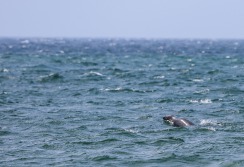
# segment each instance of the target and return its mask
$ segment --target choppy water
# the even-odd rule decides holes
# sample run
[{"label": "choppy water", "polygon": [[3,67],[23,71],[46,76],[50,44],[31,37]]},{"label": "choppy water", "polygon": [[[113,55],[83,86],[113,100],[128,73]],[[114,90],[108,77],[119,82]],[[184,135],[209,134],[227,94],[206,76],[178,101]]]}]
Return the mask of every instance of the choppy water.
[{"label": "choppy water", "polygon": [[[212,166],[244,166],[244,83],[244,40],[144,40],[82,39],[0,39],[0,166]],[[185,128],[176,128],[164,123],[161,118],[166,115],[172,115],[187,118],[196,124],[196,126]]]}]

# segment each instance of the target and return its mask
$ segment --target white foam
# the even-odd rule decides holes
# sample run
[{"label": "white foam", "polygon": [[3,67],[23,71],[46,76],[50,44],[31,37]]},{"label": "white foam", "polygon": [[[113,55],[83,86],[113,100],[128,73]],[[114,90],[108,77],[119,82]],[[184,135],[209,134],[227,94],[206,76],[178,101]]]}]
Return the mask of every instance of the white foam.
[{"label": "white foam", "polygon": [[98,76],[102,76],[104,75],[98,72],[90,71],[89,74],[93,74]]},{"label": "white foam", "polygon": [[207,129],[211,131],[215,131],[217,130],[213,127],[208,127]]},{"label": "white foam", "polygon": [[190,100],[191,103],[198,103],[198,100]]},{"label": "white foam", "polygon": [[20,42],[23,44],[29,44],[30,43],[29,40],[24,40]]},{"label": "white foam", "polygon": [[200,94],[204,93],[207,93],[211,90],[207,89],[202,89],[204,90],[195,91],[195,93],[202,93]]},{"label": "white foam", "polygon": [[122,87],[118,87],[114,89],[114,90],[118,91],[124,89]]},{"label": "white foam", "polygon": [[204,126],[209,125],[216,125],[214,126],[219,125],[217,122],[218,121],[208,119],[204,119],[200,121],[200,125],[206,125]]},{"label": "white foam", "polygon": [[222,125],[217,122],[218,121],[208,119],[204,119],[200,121],[200,125],[204,126],[208,126],[209,127],[204,127],[207,129],[211,131],[216,131],[216,128],[212,126],[218,126],[216,125],[220,126]]},{"label": "white foam", "polygon": [[118,87],[113,89],[111,88],[100,89],[103,91],[119,91],[124,89],[122,87]]},{"label": "white foam", "polygon": [[201,79],[193,79],[194,82],[203,82],[205,80]]},{"label": "white foam", "polygon": [[164,79],[166,77],[162,75],[163,76],[159,76],[153,77],[156,79]]},{"label": "white foam", "polygon": [[9,72],[9,70],[5,68],[1,71],[5,72]]},{"label": "white foam", "polygon": [[202,99],[200,100],[189,100],[189,102],[194,103],[198,103],[207,104],[211,104],[212,103],[211,99]]},{"label": "white foam", "polygon": [[204,99],[199,101],[201,102],[199,103],[207,104],[212,103],[211,99]]},{"label": "white foam", "polygon": [[128,129],[123,129],[127,132],[129,132],[134,134],[140,132],[138,130]]}]

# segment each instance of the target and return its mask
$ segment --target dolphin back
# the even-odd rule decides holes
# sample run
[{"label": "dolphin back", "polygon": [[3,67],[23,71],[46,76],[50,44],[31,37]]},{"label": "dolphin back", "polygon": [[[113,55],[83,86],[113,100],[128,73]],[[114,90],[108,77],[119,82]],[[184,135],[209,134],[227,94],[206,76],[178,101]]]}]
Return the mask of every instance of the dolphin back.
[{"label": "dolphin back", "polygon": [[176,119],[173,121],[173,125],[179,127],[189,126],[194,125],[192,122],[186,119]]}]

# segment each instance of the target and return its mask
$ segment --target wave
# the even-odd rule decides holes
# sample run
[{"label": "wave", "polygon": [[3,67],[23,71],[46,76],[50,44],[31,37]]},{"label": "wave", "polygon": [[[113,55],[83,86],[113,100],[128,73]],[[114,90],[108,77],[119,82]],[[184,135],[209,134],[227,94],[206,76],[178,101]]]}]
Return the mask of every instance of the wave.
[{"label": "wave", "polygon": [[50,73],[50,74],[45,76],[41,76],[39,80],[41,82],[45,82],[43,83],[48,82],[53,82],[62,80],[64,77],[58,73]]},{"label": "wave", "polygon": [[110,88],[100,89],[101,91],[112,92],[116,93],[119,92],[129,92],[142,93],[153,92],[153,90],[141,90],[130,88],[117,87],[115,88]]}]

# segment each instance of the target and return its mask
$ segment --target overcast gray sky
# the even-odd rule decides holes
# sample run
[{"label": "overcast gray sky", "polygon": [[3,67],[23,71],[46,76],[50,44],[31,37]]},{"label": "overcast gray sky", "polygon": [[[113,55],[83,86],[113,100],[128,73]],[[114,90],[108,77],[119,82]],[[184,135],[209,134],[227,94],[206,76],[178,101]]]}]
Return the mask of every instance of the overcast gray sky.
[{"label": "overcast gray sky", "polygon": [[244,0],[0,0],[0,37],[85,37],[102,38],[106,37],[134,38],[225,38],[240,38],[244,39]]}]

